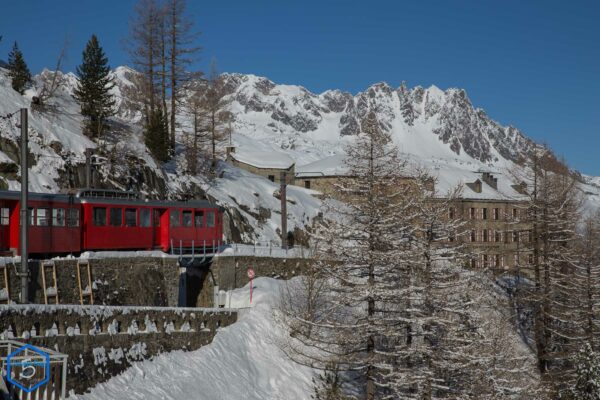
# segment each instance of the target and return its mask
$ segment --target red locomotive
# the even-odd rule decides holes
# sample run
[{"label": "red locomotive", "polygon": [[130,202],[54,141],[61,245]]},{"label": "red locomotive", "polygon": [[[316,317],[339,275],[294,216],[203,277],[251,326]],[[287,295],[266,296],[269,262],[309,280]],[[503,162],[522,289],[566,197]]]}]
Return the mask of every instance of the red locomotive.
[{"label": "red locomotive", "polygon": [[[159,249],[163,251],[186,249],[198,252],[215,252],[222,243],[222,208],[206,201],[195,200],[186,202],[141,200],[134,193],[92,189],[84,190],[71,194],[54,194],[30,193],[28,202],[30,223],[29,232],[29,254],[45,255],[79,253],[86,251],[129,250],[146,250]],[[20,193],[13,191],[0,191],[0,251],[5,253],[20,254]]]}]

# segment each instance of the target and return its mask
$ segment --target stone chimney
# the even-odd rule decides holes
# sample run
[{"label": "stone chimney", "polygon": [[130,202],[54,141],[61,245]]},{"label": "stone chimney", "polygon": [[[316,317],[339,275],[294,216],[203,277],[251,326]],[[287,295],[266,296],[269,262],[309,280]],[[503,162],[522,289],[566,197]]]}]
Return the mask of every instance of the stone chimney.
[{"label": "stone chimney", "polygon": [[497,178],[494,177],[491,173],[487,172],[483,172],[482,177],[483,181],[491,187],[497,190]]}]

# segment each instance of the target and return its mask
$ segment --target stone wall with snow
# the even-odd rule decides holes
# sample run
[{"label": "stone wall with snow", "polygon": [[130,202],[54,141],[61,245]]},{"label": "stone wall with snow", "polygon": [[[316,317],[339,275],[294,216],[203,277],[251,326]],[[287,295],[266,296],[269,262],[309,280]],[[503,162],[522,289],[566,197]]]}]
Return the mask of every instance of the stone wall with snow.
[{"label": "stone wall with snow", "polygon": [[30,305],[0,306],[0,339],[13,339],[37,346],[55,349],[68,355],[68,373],[67,390],[82,393],[97,384],[124,371],[134,362],[144,360],[172,350],[194,350],[210,343],[219,329],[235,322],[238,316],[235,311],[219,309],[134,307]]}]

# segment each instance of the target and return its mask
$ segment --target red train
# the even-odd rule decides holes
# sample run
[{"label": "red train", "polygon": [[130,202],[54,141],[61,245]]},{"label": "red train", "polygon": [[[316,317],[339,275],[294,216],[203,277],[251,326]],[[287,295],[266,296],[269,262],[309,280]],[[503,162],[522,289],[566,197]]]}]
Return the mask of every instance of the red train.
[{"label": "red train", "polygon": [[[206,201],[195,200],[186,202],[142,200],[132,193],[93,189],[80,191],[72,194],[52,194],[30,193],[28,203],[30,212],[29,243],[29,254],[45,255],[77,253],[85,251],[126,250],[147,250],[158,249],[167,252],[174,248],[179,252],[180,248],[200,252],[215,252],[222,243],[222,208]],[[20,192],[12,191],[0,191],[0,251],[4,253],[20,254]]]}]

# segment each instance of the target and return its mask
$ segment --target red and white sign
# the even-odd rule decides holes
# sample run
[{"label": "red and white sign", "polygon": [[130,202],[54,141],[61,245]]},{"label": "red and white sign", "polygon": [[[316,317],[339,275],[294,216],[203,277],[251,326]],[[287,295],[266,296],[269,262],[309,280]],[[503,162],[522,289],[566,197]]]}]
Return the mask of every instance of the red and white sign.
[{"label": "red and white sign", "polygon": [[249,283],[250,285],[250,305],[252,302],[253,282],[254,276],[255,278],[255,273],[253,269],[251,267],[247,269],[247,275],[250,281]]}]

